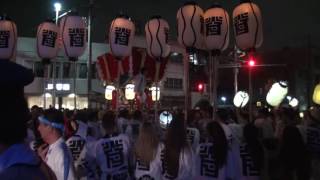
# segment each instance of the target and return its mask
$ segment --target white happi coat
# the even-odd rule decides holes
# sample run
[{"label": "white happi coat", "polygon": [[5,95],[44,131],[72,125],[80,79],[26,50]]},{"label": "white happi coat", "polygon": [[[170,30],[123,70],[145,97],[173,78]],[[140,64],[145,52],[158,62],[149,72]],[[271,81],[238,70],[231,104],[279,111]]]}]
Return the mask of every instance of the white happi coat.
[{"label": "white happi coat", "polygon": [[49,145],[49,149],[46,155],[46,162],[48,166],[52,169],[56,176],[58,180],[72,180],[76,179],[75,171],[74,169],[72,155],[63,139],[62,140],[62,137],[55,142],[53,144]]},{"label": "white happi coat", "polygon": [[168,173],[165,166],[164,157],[164,147],[162,148],[161,153],[161,164],[162,180],[183,180],[192,179],[192,178],[194,174],[194,154],[191,146],[190,146],[183,149],[180,154],[179,161],[179,167],[178,176],[176,177],[174,177]]},{"label": "white happi coat", "polygon": [[96,144],[95,155],[98,166],[99,165],[101,172],[101,180],[125,180],[129,179],[129,175],[128,171],[129,167],[130,149],[130,143],[129,139],[126,135],[122,134],[114,134],[112,135],[108,135],[103,138],[99,139]]},{"label": "white happi coat", "polygon": [[157,152],[154,160],[149,163],[151,164],[148,165],[144,164],[138,159],[136,159],[135,174],[135,176],[136,180],[161,180],[161,150],[162,150],[164,146],[161,142],[158,146]]},{"label": "white happi coat", "polygon": [[96,170],[97,166],[95,161],[95,157],[94,151],[95,141],[86,135],[86,133],[82,133],[78,131],[77,132],[77,133],[69,138],[66,142],[66,143],[70,150],[73,157],[74,165],[76,169],[78,176],[82,179],[92,180],[97,179],[97,175]]},{"label": "white happi coat", "polygon": [[198,129],[194,128],[192,128],[188,127],[186,131],[187,131],[187,139],[189,143],[192,147],[193,151],[195,152],[200,140],[200,134]]}]

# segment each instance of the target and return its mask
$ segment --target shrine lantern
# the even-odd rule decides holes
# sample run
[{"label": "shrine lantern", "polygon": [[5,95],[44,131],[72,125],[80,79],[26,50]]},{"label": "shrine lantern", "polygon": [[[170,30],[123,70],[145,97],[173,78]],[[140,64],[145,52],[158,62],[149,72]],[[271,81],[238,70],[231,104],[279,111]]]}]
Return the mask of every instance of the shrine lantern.
[{"label": "shrine lantern", "polygon": [[233,14],[233,18],[234,34],[236,42],[237,47],[241,49],[242,50],[249,50],[257,48],[261,46],[263,41],[263,37],[262,20],[261,12],[259,8],[256,4],[252,3],[251,0],[241,0],[241,3],[234,9]]},{"label": "shrine lantern", "polygon": [[15,54],[17,43],[17,30],[16,25],[15,23],[4,16],[0,18],[0,60],[4,59],[7,60],[13,59]]},{"label": "shrine lantern", "polygon": [[160,87],[152,86],[152,87],[148,89],[151,91],[152,97],[152,101],[159,101],[160,99]]},{"label": "shrine lantern", "polygon": [[249,101],[249,95],[248,93],[243,91],[238,91],[240,92],[237,92],[233,100],[234,105],[239,108],[242,108],[246,106],[246,105]]},{"label": "shrine lantern", "polygon": [[135,33],[135,26],[134,24],[129,17],[122,15],[121,15],[112,21],[109,32],[109,43],[111,52],[113,56],[120,60],[127,56],[130,56],[131,54],[132,45]]},{"label": "shrine lantern", "polygon": [[66,16],[61,20],[60,24],[62,39],[64,49],[65,53],[69,58],[72,61],[77,61],[78,57],[80,57],[84,52],[87,46],[87,38],[86,25],[85,20],[81,17],[74,14]]},{"label": "shrine lantern", "polygon": [[317,84],[314,90],[313,95],[313,102],[316,104],[320,105],[320,84]]},{"label": "shrine lantern", "polygon": [[55,58],[57,56],[59,48],[58,41],[59,32],[59,28],[54,22],[48,21],[39,25],[37,33],[37,53],[39,57],[43,59],[44,63],[49,63],[51,58],[52,59]]},{"label": "shrine lantern", "polygon": [[168,44],[168,40],[169,26],[166,20],[163,19],[159,16],[154,16],[146,23],[145,28],[146,37],[147,45],[147,53],[152,57],[157,59],[166,57],[169,55],[170,51],[170,47]]},{"label": "shrine lantern", "polygon": [[178,35],[178,42],[182,45],[187,48],[202,48],[203,46],[203,36],[204,32],[203,27],[203,10],[194,2],[187,2],[179,9],[177,13]]},{"label": "shrine lantern", "polygon": [[225,10],[219,5],[212,5],[204,14],[204,41],[207,49],[210,50],[214,50],[221,51],[225,50],[228,46],[229,42],[229,16],[226,10]]},{"label": "shrine lantern", "polygon": [[288,92],[288,87],[287,82],[279,81],[281,82],[274,83],[270,89],[267,95],[266,100],[268,104],[274,107],[279,106],[283,100],[286,96]]},{"label": "shrine lantern", "polygon": [[114,99],[112,98],[113,94],[113,92],[115,89],[115,87],[111,85],[107,85],[105,91],[105,98],[106,100],[110,100]]},{"label": "shrine lantern", "polygon": [[127,84],[125,88],[125,98],[128,100],[133,100],[135,98],[134,85],[135,84]]}]

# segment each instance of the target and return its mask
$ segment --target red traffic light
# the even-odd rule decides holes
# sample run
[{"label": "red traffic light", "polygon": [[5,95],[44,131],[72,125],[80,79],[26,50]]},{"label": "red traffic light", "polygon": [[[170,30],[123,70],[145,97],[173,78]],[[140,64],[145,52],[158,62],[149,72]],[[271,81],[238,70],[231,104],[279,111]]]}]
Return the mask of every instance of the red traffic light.
[{"label": "red traffic light", "polygon": [[251,67],[255,66],[256,62],[254,57],[252,56],[250,56],[248,62],[248,66]]},{"label": "red traffic light", "polygon": [[198,91],[201,91],[202,92],[204,88],[204,87],[203,83],[199,83],[197,86]]}]

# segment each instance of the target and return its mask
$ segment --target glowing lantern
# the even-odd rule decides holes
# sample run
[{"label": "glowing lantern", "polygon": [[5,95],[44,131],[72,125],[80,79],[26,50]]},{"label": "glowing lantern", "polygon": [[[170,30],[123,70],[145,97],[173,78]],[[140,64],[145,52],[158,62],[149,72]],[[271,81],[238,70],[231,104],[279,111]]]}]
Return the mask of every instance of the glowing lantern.
[{"label": "glowing lantern", "polygon": [[113,56],[120,60],[127,56],[131,55],[131,52],[133,40],[135,33],[135,27],[133,23],[129,17],[125,16],[118,16],[117,18],[112,21],[111,26],[109,32],[109,43],[111,52]]},{"label": "glowing lantern", "polygon": [[1,17],[3,18],[0,18],[0,59],[10,60],[11,59],[14,57],[16,51],[17,39],[17,29],[15,24],[13,21],[9,20],[5,17]]},{"label": "glowing lantern", "polygon": [[203,36],[204,32],[203,27],[203,10],[194,2],[188,2],[178,10],[177,14],[178,32],[178,42],[182,45],[187,48],[194,47],[201,48],[203,44]]},{"label": "glowing lantern", "polygon": [[207,49],[212,50],[217,50],[221,51],[225,50],[228,46],[229,42],[229,16],[228,14],[221,6],[217,5],[213,5],[212,7],[207,10],[204,14],[204,41]]},{"label": "glowing lantern", "polygon": [[39,57],[42,58],[45,63],[49,63],[51,59],[56,57],[58,53],[58,45],[59,27],[53,22],[45,22],[41,24],[40,24],[38,28],[37,35],[37,52]]},{"label": "glowing lantern", "polygon": [[251,0],[242,0],[240,4],[234,9],[233,14],[233,19],[234,33],[236,41],[237,47],[241,49],[242,50],[248,50],[257,48],[261,46],[263,41],[263,36],[262,21],[261,12],[259,8],[256,4],[252,3]]},{"label": "glowing lantern", "polygon": [[240,92],[237,92],[233,100],[234,105],[239,108],[239,107],[241,108],[245,107],[249,100],[249,95],[248,93],[243,91],[238,91]]},{"label": "glowing lantern", "polygon": [[314,90],[313,95],[313,102],[316,104],[320,105],[320,84],[317,84]]},{"label": "glowing lantern", "polygon": [[125,96],[127,100],[133,100],[135,98],[134,85],[135,84],[127,84],[125,88]]},{"label": "glowing lantern", "polygon": [[299,101],[295,98],[291,98],[289,101],[289,105],[294,108],[295,107],[297,107],[299,103]]},{"label": "glowing lantern", "polygon": [[160,87],[156,87],[154,86],[149,89],[151,91],[152,97],[152,101],[159,101],[160,97]]},{"label": "glowing lantern", "polygon": [[288,92],[288,86],[286,82],[280,81],[281,82],[274,83],[269,91],[267,95],[266,100],[268,104],[275,107],[280,105],[280,104],[286,96]]},{"label": "glowing lantern", "polygon": [[107,85],[105,91],[105,98],[106,100],[110,100],[114,99],[112,98],[113,94],[113,92],[115,89],[115,87],[111,85]]},{"label": "glowing lantern", "polygon": [[62,39],[64,47],[65,54],[68,56],[71,61],[77,61],[78,57],[80,57],[84,52],[87,46],[87,40],[86,25],[84,20],[82,17],[75,15],[68,15],[70,16],[66,16],[61,20],[61,24],[60,24]]},{"label": "glowing lantern", "polygon": [[172,114],[171,113],[167,111],[163,111],[160,115],[159,120],[160,118],[160,123],[161,127],[165,128],[169,125],[173,118]]}]

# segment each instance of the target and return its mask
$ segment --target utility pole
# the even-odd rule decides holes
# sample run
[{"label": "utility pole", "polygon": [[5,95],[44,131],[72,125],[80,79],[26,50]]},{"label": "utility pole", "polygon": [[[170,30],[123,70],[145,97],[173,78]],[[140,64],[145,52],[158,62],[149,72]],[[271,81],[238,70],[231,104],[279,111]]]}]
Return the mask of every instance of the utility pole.
[{"label": "utility pole", "polygon": [[89,110],[91,107],[91,102],[90,104],[91,98],[92,80],[91,65],[92,67],[92,30],[91,32],[92,24],[92,12],[94,4],[94,0],[89,0],[89,4],[88,21],[88,47],[89,45],[88,53],[87,70],[87,87],[88,105]]}]

